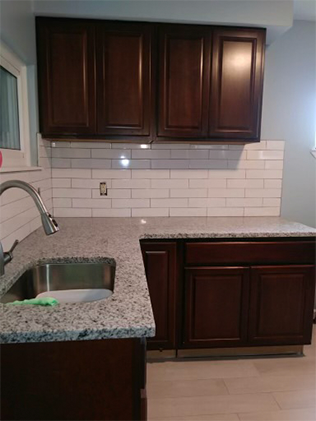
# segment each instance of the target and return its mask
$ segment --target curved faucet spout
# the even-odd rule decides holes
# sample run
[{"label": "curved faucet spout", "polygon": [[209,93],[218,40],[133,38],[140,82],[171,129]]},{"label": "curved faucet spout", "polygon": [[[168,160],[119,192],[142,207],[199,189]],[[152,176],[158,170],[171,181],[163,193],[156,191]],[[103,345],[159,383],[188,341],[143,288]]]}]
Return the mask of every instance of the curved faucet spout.
[{"label": "curved faucet spout", "polygon": [[[23,181],[19,180],[10,180],[0,184],[0,195],[5,191],[11,188],[19,188],[27,192],[31,196],[35,203],[41,215],[42,224],[46,235],[50,235],[59,231],[58,224],[49,213],[39,194],[33,186]],[[0,276],[4,275],[4,269],[5,265],[11,261],[13,257],[12,253],[14,248],[19,243],[16,241],[9,252],[4,252],[0,242]]]}]

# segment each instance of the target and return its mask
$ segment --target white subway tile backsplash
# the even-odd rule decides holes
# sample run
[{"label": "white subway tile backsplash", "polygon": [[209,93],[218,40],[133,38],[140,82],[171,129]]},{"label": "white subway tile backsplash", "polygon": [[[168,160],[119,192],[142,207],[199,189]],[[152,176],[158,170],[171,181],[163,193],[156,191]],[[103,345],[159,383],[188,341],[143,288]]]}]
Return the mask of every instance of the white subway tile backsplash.
[{"label": "white subway tile backsplash", "polygon": [[92,209],[92,216],[95,217],[131,217],[131,209],[126,209],[128,208],[122,209],[117,209],[111,208],[113,209]]},{"label": "white subway tile backsplash", "polygon": [[[90,142],[74,142],[53,148],[52,169],[54,205],[61,213],[66,214],[60,209],[66,209],[70,202],[73,209],[86,210],[94,217],[132,216],[137,217],[164,216],[242,216],[247,212],[254,215],[264,208],[264,215],[274,213],[276,208],[280,209],[284,142],[264,140],[259,143],[246,145],[189,145],[182,143],[143,144]],[[99,187],[100,182],[107,182],[108,196],[100,196]],[[49,161],[49,152],[42,146],[41,155]],[[41,188],[51,191],[49,184],[41,182]]]},{"label": "white subway tile backsplash", "polygon": [[170,216],[179,217],[203,217],[207,216],[207,209],[205,208],[170,208]]},{"label": "white subway tile backsplash", "polygon": [[143,208],[150,207],[150,199],[135,199],[131,198],[133,199],[112,199],[112,207],[115,208]]},{"label": "white subway tile backsplash", "polygon": [[92,213],[91,209],[83,208],[56,208],[58,207],[54,208],[54,216],[57,217],[72,217],[70,218],[77,217],[91,217]]},{"label": "white subway tile backsplash", "polygon": [[132,209],[132,217],[168,217],[169,215],[169,209],[167,208],[139,208],[137,209]]},{"label": "white subway tile backsplash", "polygon": [[248,208],[246,207],[244,212],[244,216],[279,216],[280,214],[280,208],[278,207],[270,207],[252,208]]},{"label": "white subway tile backsplash", "polygon": [[132,197],[135,198],[169,198],[169,189],[132,189]]}]

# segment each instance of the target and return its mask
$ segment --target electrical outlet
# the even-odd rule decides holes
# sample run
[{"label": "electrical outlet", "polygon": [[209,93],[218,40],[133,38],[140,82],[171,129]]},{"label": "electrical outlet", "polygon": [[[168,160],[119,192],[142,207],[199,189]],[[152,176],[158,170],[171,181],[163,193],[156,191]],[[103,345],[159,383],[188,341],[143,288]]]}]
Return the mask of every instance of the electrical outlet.
[{"label": "electrical outlet", "polygon": [[100,196],[107,196],[107,186],[106,182],[100,182]]}]

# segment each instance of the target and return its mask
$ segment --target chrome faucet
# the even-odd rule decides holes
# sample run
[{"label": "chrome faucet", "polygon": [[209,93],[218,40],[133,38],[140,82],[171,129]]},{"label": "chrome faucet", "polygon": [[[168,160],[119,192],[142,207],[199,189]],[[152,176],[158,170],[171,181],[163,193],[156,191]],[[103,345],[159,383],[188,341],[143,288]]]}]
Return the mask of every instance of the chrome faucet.
[{"label": "chrome faucet", "polygon": [[[49,213],[39,194],[33,186],[23,181],[17,180],[11,180],[0,184],[0,197],[3,192],[11,188],[20,188],[25,191],[31,196],[35,203],[40,213],[43,227],[46,234],[47,235],[53,234],[59,231],[58,224]],[[4,269],[6,264],[12,260],[13,256],[12,252],[18,243],[17,239],[11,248],[9,252],[4,252],[0,242],[0,276],[4,275],[5,270]]]}]

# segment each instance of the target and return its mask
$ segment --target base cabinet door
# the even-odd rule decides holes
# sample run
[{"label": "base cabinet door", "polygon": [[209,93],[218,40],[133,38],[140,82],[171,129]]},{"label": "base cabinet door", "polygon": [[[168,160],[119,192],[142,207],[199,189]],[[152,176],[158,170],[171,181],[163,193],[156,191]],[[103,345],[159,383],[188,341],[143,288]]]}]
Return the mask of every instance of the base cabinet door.
[{"label": "base cabinet door", "polygon": [[175,326],[176,322],[176,289],[177,263],[176,259],[177,253],[177,246],[175,242],[170,243],[162,242],[153,243],[151,242],[143,242],[141,245],[150,296],[156,325],[156,334],[154,338],[147,338],[147,350],[172,349],[176,349],[176,330]]},{"label": "base cabinet door", "polygon": [[287,266],[260,266],[251,268],[251,275],[249,325],[249,343],[255,345],[283,345],[308,344],[311,340],[314,296],[315,280],[315,266],[311,265],[291,265]]},{"label": "base cabinet door", "polygon": [[202,268],[192,268],[186,269],[185,288],[184,332],[182,344],[184,348],[220,347],[241,346],[245,344],[247,339],[247,324],[249,293],[249,269],[242,267],[204,267]]}]

